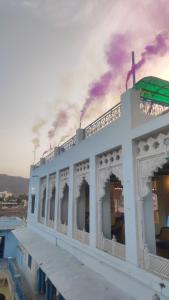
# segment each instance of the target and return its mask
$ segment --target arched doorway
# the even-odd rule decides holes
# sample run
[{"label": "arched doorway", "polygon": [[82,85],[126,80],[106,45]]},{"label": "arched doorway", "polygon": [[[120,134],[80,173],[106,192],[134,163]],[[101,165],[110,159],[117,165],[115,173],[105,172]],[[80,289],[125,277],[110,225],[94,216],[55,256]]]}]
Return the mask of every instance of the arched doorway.
[{"label": "arched doorway", "polygon": [[84,230],[84,231],[89,233],[90,229],[89,222],[89,201],[89,186],[88,182],[84,179],[80,187],[80,194],[78,198],[77,199],[77,221],[76,219],[77,224],[77,228],[80,230]]},{"label": "arched doorway", "polygon": [[67,183],[66,183],[63,189],[63,196],[60,201],[61,201],[61,205],[60,216],[61,224],[69,225],[68,224],[68,203],[69,191],[69,187]]},{"label": "arched doorway", "polygon": [[0,293],[0,300],[5,300],[6,299],[4,294]]},{"label": "arched doorway", "polygon": [[105,193],[102,199],[102,205],[101,209],[102,213],[101,217],[102,221],[102,232],[104,237],[111,240],[114,236],[115,237],[117,242],[124,244],[125,244],[125,233],[124,212],[124,206],[123,197],[122,193],[123,189],[122,185],[119,179],[113,174],[111,174],[105,185]]},{"label": "arched doorway", "polygon": [[144,206],[144,219],[145,243],[147,244],[149,252],[169,259],[169,200],[169,161],[160,168],[154,173],[149,184],[150,190],[149,194],[145,197]]}]

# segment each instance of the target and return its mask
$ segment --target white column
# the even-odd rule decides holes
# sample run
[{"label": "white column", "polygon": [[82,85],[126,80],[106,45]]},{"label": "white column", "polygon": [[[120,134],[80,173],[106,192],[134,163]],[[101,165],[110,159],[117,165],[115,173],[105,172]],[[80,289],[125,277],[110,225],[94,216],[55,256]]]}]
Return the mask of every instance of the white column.
[{"label": "white column", "polygon": [[140,96],[139,92],[132,89],[123,94],[121,100],[121,116],[123,121],[124,135],[122,146],[123,170],[123,188],[124,202],[125,224],[125,233],[126,255],[126,260],[133,264],[138,265],[139,261],[138,251],[139,247],[138,230],[137,218],[136,195],[136,168],[135,159],[136,155],[135,144],[132,140],[132,129],[137,126],[137,124],[142,122],[144,118],[140,112],[139,103],[140,105]]},{"label": "white column", "polygon": [[55,202],[55,212],[54,225],[54,229],[57,230],[58,218],[58,211],[59,195],[59,169],[56,173],[55,187],[56,187]]},{"label": "white column", "polygon": [[133,147],[132,141],[125,141],[122,148],[123,164],[123,186],[124,202],[125,224],[125,231],[126,253],[126,260],[132,263],[137,265],[138,263],[138,241],[137,224],[136,201],[136,194],[135,189],[136,183],[134,159],[135,155]]},{"label": "white column", "polygon": [[38,223],[39,220],[39,210],[40,194],[40,177],[37,176],[36,178],[35,191],[35,218]]},{"label": "white column", "polygon": [[89,160],[90,169],[90,176],[89,174],[90,182],[90,193],[89,191],[90,199],[89,197],[90,201],[89,207],[90,209],[90,246],[95,247],[96,247],[96,210],[96,160],[95,156],[91,156]]},{"label": "white column", "polygon": [[49,175],[47,175],[46,178],[46,193],[45,208],[45,220],[44,224],[46,224],[47,226],[48,220],[48,202],[49,198],[48,200],[49,196],[48,198],[49,194]]},{"label": "white column", "polygon": [[156,245],[155,234],[154,215],[153,207],[152,194],[152,184],[150,181],[149,185],[149,189],[150,191],[144,198],[143,208],[144,218],[144,226],[145,238],[145,242],[147,246],[150,253],[156,254]]},{"label": "white column", "polygon": [[74,167],[73,165],[69,167],[69,179],[68,183],[69,187],[69,191],[68,206],[68,226],[67,235],[71,238],[72,238],[73,222],[73,208],[74,192]]}]

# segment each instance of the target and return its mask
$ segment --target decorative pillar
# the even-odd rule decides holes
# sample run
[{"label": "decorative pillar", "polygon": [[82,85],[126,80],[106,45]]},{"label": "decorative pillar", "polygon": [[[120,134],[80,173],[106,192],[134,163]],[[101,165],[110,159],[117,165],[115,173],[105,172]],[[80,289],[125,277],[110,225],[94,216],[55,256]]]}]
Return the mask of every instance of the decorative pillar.
[{"label": "decorative pillar", "polygon": [[149,192],[144,198],[143,208],[144,218],[144,226],[145,238],[145,242],[147,246],[150,253],[156,254],[156,245],[155,234],[154,215],[153,207],[152,192],[152,184],[153,183],[149,182]]},{"label": "decorative pillar", "polygon": [[49,196],[48,198],[49,194],[49,175],[47,175],[46,182],[46,193],[45,208],[45,220],[44,224],[48,225],[47,224],[48,218],[48,200]]},{"label": "decorative pillar", "polygon": [[90,181],[89,179],[90,184],[90,188],[89,195],[90,195],[89,199],[90,217],[90,231],[89,229],[90,235],[90,246],[95,247],[96,247],[96,160],[95,156],[91,156],[89,160],[90,164],[90,170],[89,175]]},{"label": "decorative pillar", "polygon": [[73,222],[73,206],[74,184],[74,167],[72,164],[69,168],[69,176],[68,183],[69,189],[68,206],[68,229],[67,233],[70,238],[72,238]]},{"label": "decorative pillar", "polygon": [[59,171],[57,171],[56,176],[55,187],[56,187],[55,202],[55,214],[54,225],[54,229],[57,230],[58,218],[59,214],[58,209],[59,211]]},{"label": "decorative pillar", "polygon": [[135,148],[133,142],[130,140],[125,140],[123,146],[122,145],[123,161],[123,188],[124,202],[125,224],[125,230],[126,252],[126,260],[136,265],[138,265],[138,240],[137,223],[137,219],[136,196],[136,192],[135,188],[136,186],[135,165],[134,161],[135,157]]},{"label": "decorative pillar", "polygon": [[144,121],[144,117],[140,112],[140,92],[133,89],[130,89],[122,95],[121,102],[121,115],[123,122],[124,133],[124,137],[122,145],[123,173],[123,188],[124,202],[125,224],[125,232],[126,254],[126,260],[134,265],[138,266],[139,262],[138,251],[139,247],[138,232],[137,216],[136,197],[136,162],[136,149],[134,141],[132,139],[132,129],[136,127],[140,123]]}]

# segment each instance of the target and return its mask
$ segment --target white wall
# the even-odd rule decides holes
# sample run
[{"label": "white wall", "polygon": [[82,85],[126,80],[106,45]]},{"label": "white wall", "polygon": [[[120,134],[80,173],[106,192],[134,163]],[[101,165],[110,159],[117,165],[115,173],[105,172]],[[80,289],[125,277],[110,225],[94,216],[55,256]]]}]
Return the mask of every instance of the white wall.
[{"label": "white wall", "polygon": [[[156,118],[145,116],[139,109],[139,93],[133,90],[129,90],[122,95],[121,106],[121,117],[103,129],[84,140],[80,142],[74,147],[69,150],[62,153],[47,163],[36,168],[31,169],[30,191],[34,184],[36,191],[35,215],[30,213],[30,204],[29,208],[28,226],[52,242],[56,244],[56,237],[59,245],[69,251],[79,259],[94,270],[102,274],[110,281],[133,295],[137,299],[151,299],[155,292],[160,293],[160,285],[161,279],[141,269],[139,259],[139,243],[138,236],[142,234],[137,231],[141,230],[138,225],[137,196],[137,192],[136,188],[137,182],[137,178],[135,162],[135,141],[153,133],[159,132],[165,128],[169,129],[168,121],[169,113]],[[101,251],[96,248],[97,231],[96,224],[96,159],[97,155],[109,150],[118,148],[122,146],[123,164],[123,176],[124,200],[125,222],[126,248],[126,261],[124,262]],[[70,187],[69,210],[69,219],[68,236],[64,236],[52,229],[37,222],[39,193],[39,181],[41,177],[57,172],[67,167],[70,169],[69,178]],[[82,245],[77,241],[71,239],[72,235],[73,201],[73,171],[74,165],[89,158],[92,167],[90,175],[91,198],[90,205],[90,223],[91,229],[90,246]],[[161,299],[167,299],[169,296],[169,283],[165,281],[166,287],[163,291],[163,297],[161,294]]]}]

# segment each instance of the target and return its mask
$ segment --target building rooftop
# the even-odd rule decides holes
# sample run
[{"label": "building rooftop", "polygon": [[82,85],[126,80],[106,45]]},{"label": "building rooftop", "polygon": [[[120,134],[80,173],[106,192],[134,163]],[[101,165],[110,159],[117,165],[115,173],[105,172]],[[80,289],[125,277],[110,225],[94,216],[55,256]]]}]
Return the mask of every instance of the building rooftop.
[{"label": "building rooftop", "polygon": [[11,230],[16,228],[22,225],[23,225],[23,221],[20,218],[16,217],[0,217],[0,230]]}]

